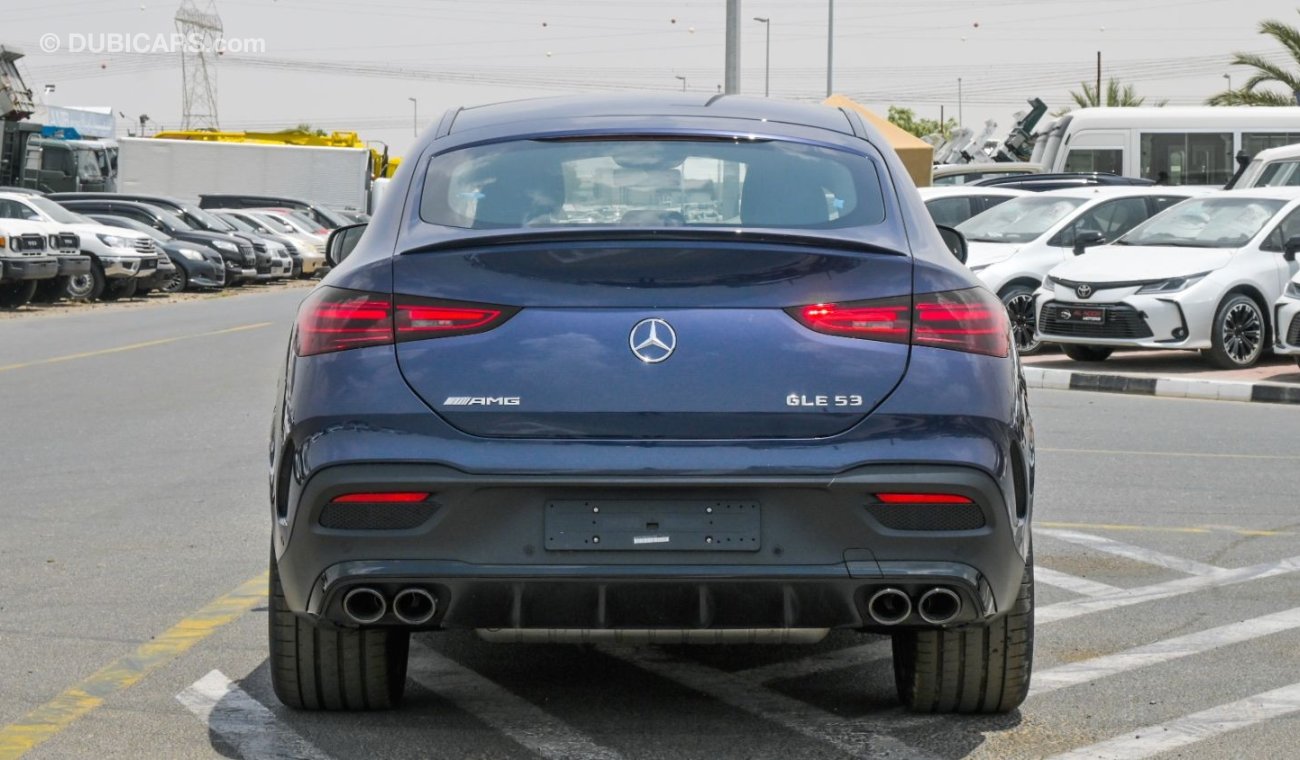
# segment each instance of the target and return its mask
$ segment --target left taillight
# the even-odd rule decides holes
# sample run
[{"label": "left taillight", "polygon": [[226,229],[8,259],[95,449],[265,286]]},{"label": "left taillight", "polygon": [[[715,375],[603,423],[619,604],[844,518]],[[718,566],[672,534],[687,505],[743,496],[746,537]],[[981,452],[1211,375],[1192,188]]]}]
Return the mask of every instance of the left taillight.
[{"label": "left taillight", "polygon": [[472,334],[492,329],[502,324],[517,312],[518,308],[349,290],[325,286],[319,288],[305,300],[298,311],[296,353],[301,357],[370,346],[385,345],[407,341]]},{"label": "left taillight", "polygon": [[840,304],[823,303],[786,309],[788,313],[810,330],[838,336],[942,348],[1006,358],[1010,349],[1009,321],[1005,308],[995,295],[981,287],[957,290]]}]

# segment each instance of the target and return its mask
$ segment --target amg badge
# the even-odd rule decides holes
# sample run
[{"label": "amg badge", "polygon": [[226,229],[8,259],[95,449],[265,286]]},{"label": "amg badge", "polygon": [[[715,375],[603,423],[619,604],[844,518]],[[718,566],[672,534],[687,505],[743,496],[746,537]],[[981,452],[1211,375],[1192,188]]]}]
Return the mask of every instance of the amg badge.
[{"label": "amg badge", "polygon": [[444,406],[519,406],[521,402],[521,397],[448,397],[443,403]]}]

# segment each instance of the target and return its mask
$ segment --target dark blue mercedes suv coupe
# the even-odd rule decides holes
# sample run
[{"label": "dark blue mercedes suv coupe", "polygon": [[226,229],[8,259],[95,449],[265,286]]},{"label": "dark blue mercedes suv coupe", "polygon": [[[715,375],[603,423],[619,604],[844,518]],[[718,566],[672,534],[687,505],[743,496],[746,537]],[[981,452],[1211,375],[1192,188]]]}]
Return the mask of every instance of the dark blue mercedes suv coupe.
[{"label": "dark blue mercedes suv coupe", "polygon": [[272,518],[270,658],[275,692],[286,705],[308,709],[376,709],[396,705],[403,693],[411,632],[470,628],[507,640],[812,641],[835,629],[891,634],[898,694],[914,711],[975,713],[1011,711],[1029,689],[1033,635],[1032,511],[1035,455],[1026,392],[1002,304],[958,261],[965,244],[936,229],[897,156],[854,111],[760,99],[679,96],[543,99],[451,111],[414,146],[368,228],[340,228],[330,242],[337,266],[301,305],[291,338],[270,446]]}]

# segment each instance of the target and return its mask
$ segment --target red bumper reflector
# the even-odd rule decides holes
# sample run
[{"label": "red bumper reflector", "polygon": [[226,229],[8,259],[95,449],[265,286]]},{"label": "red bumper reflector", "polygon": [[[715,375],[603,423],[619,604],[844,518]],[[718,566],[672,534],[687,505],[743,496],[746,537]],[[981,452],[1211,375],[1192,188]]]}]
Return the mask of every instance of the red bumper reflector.
[{"label": "red bumper reflector", "polygon": [[880,493],[875,495],[880,502],[888,504],[968,504],[973,503],[971,499],[963,496],[954,494],[916,493]]},{"label": "red bumper reflector", "polygon": [[365,503],[369,504],[380,503],[413,503],[425,501],[431,494],[425,492],[379,492],[375,493],[356,493],[335,497],[331,502],[336,503]]}]

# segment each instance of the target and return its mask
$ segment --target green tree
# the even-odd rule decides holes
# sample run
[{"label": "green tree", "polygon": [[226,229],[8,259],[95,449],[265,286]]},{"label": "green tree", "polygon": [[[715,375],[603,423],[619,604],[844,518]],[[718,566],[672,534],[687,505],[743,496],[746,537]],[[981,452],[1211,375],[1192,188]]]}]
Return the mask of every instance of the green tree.
[{"label": "green tree", "polygon": [[[1284,64],[1275,63],[1264,56],[1248,53],[1235,52],[1232,65],[1247,67],[1255,71],[1240,88],[1222,91],[1208,99],[1206,104],[1219,106],[1240,105],[1271,106],[1293,106],[1297,104],[1296,94],[1300,89],[1300,64],[1300,30],[1276,20],[1265,20],[1259,24],[1259,33],[1269,37],[1282,46],[1289,58]],[[1265,85],[1280,85],[1283,92],[1260,88]]]},{"label": "green tree", "polygon": [[938,134],[946,140],[958,126],[956,119],[949,119],[942,123],[938,120],[918,118],[913,109],[894,106],[889,106],[887,113],[888,121],[917,137],[923,137],[933,134]]},{"label": "green tree", "polygon": [[[1113,78],[1106,83],[1103,101],[1095,84],[1081,81],[1082,92],[1073,91],[1069,93],[1076,107],[1082,108],[1095,107],[1137,107],[1145,104],[1147,98],[1138,95],[1134,85],[1122,85],[1117,79]],[[1058,116],[1069,112],[1074,107],[1068,107],[1054,113]],[[1158,108],[1166,105],[1167,101],[1161,101],[1155,104]]]}]

